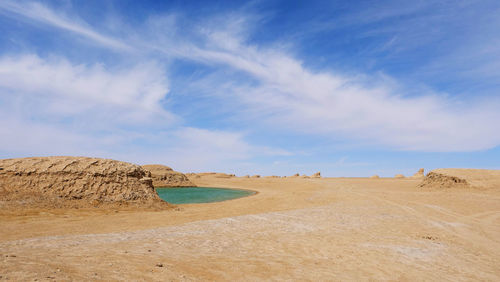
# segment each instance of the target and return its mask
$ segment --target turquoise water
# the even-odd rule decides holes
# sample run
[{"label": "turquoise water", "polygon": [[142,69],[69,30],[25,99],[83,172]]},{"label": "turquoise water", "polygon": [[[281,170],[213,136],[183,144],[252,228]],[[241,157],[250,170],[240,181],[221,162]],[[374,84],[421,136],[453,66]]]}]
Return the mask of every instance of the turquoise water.
[{"label": "turquoise water", "polygon": [[199,187],[168,188],[164,188],[158,187],[156,190],[160,198],[167,202],[174,204],[201,203],[206,203],[215,202],[239,198],[255,194],[254,191],[234,189],[221,188]]}]

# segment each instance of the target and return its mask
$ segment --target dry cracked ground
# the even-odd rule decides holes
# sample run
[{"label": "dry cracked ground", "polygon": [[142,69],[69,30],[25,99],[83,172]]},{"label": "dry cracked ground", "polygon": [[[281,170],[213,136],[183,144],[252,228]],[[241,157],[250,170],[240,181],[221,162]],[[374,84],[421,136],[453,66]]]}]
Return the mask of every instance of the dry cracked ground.
[{"label": "dry cracked ground", "polygon": [[246,188],[258,191],[258,195],[218,203],[183,205],[168,211],[100,210],[54,210],[2,211],[0,215],[0,280],[58,280],[149,280],[153,281],[244,280],[379,280],[500,281],[500,189],[479,190],[467,189],[423,190],[417,187],[419,181],[408,179],[350,179],[334,178],[312,179],[259,179],[237,178],[221,179],[206,176],[196,180],[199,186]]}]

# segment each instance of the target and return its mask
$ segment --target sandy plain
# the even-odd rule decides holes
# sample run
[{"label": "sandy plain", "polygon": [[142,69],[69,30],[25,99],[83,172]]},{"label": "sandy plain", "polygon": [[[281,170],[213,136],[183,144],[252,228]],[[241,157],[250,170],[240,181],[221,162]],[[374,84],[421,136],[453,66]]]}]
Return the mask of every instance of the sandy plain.
[{"label": "sandy plain", "polygon": [[193,180],[199,186],[242,188],[258,191],[254,196],[216,203],[180,205],[171,209],[158,211],[120,209],[22,210],[0,210],[0,280],[44,281],[49,280],[141,280],[164,281],[233,280],[307,280],[311,281],[370,280],[420,281],[425,280],[454,281],[500,281],[500,189],[451,188],[436,190],[418,188],[419,179],[317,178],[219,178],[205,176]]}]

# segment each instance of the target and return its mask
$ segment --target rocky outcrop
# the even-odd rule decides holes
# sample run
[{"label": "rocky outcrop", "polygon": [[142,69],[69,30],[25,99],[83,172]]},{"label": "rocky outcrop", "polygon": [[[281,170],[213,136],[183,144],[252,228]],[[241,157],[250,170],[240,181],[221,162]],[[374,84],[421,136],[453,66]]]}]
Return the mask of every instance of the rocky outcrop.
[{"label": "rocky outcrop", "polygon": [[197,175],[201,177],[206,176],[214,176],[218,173],[214,172],[204,172],[200,173],[194,173]]},{"label": "rocky outcrop", "polygon": [[152,165],[143,165],[142,168],[150,172],[154,187],[191,187],[196,185],[191,182],[185,174],[175,171],[171,168],[163,165],[154,164]]},{"label": "rocky outcrop", "polygon": [[422,188],[440,189],[447,188],[467,188],[490,189],[500,189],[500,170],[472,169],[435,169],[427,174],[419,185]]},{"label": "rocky outcrop", "polygon": [[321,174],[322,173],[318,172],[314,174],[310,177],[317,178],[321,178]]},{"label": "rocky outcrop", "polygon": [[255,175],[251,176],[251,178],[259,178],[262,176],[258,175]]},{"label": "rocky outcrop", "polygon": [[419,187],[428,188],[444,188],[459,187],[463,188],[470,187],[466,180],[456,176],[449,175],[443,174],[436,172],[431,171],[420,184]]},{"label": "rocky outcrop", "polygon": [[369,178],[373,179],[379,179],[380,178],[379,175],[374,175]]},{"label": "rocky outcrop", "polygon": [[422,168],[420,169],[412,176],[409,178],[417,179],[425,177],[424,173],[424,169]]},{"label": "rocky outcrop", "polygon": [[214,177],[219,178],[231,178],[236,176],[233,174],[220,173],[216,173],[215,172]]},{"label": "rocky outcrop", "polygon": [[397,174],[397,176],[396,174],[394,178],[399,179],[404,179],[405,177],[405,176],[401,174]]},{"label": "rocky outcrop", "polygon": [[106,159],[82,157],[33,157],[31,158],[7,159],[0,160],[0,200],[4,203],[18,203],[22,205],[30,205],[35,203],[50,202],[55,204],[71,200],[80,200],[81,205],[88,203],[145,202],[162,202],[154,190],[149,172],[137,165],[129,163]]}]

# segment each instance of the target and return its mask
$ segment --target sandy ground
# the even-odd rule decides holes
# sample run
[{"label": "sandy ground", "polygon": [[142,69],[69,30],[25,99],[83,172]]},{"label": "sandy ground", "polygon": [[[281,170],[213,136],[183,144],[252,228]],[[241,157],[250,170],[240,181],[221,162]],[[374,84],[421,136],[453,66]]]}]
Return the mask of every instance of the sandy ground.
[{"label": "sandy ground", "polygon": [[68,210],[0,211],[0,280],[162,280],[311,280],[419,280],[460,281],[467,280],[500,281],[500,189],[447,189],[439,191],[422,190],[416,187],[420,180],[404,179],[350,179],[334,178],[312,179],[280,179],[216,178],[207,176],[195,180],[201,186],[245,188],[259,191],[255,196],[217,203],[184,205],[168,211]]}]

